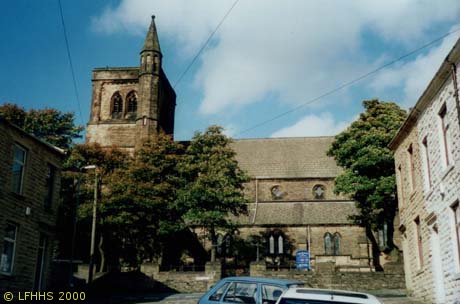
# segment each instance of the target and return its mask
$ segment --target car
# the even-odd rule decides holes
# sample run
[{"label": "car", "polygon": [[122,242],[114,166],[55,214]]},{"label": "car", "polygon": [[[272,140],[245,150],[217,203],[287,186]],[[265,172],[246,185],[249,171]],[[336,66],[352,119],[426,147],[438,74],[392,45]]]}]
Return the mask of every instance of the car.
[{"label": "car", "polygon": [[284,292],[279,298],[276,304],[382,304],[375,296],[364,293],[339,290],[316,289],[304,288],[290,288]]},{"label": "car", "polygon": [[217,283],[206,293],[199,299],[198,304],[236,303],[257,304],[275,304],[281,294],[289,288],[296,287],[305,285],[302,282],[295,280],[273,279],[257,277],[228,277],[221,280]]}]

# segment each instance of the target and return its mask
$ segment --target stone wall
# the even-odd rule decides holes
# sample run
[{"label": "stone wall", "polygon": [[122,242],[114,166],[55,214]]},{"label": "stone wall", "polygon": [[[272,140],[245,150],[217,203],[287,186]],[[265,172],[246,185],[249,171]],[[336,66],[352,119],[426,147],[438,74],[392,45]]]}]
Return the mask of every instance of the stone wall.
[{"label": "stone wall", "polygon": [[[47,239],[43,280],[42,286],[46,289],[50,280],[52,251],[55,234],[56,217],[58,210],[60,183],[60,170],[63,154],[55,149],[22,131],[0,120],[0,203],[1,210],[0,215],[0,252],[3,252],[3,241],[8,223],[17,226],[13,270],[11,274],[0,273],[0,292],[9,291],[33,291],[40,236],[44,235]],[[16,144],[26,150],[26,158],[24,167],[23,188],[21,193],[12,192],[13,147]],[[45,198],[47,191],[46,181],[49,163],[56,168],[53,189],[52,202],[50,208],[45,208]]]},{"label": "stone wall", "polygon": [[320,263],[315,267],[314,271],[289,271],[285,270],[275,271],[266,270],[265,264],[257,263],[252,263],[250,271],[251,276],[285,279],[291,279],[298,280],[305,283],[309,287],[315,288],[336,289],[359,291],[365,292],[386,289],[405,289],[405,283],[403,269],[403,265],[392,265],[388,264],[385,272],[339,272],[334,263]]}]

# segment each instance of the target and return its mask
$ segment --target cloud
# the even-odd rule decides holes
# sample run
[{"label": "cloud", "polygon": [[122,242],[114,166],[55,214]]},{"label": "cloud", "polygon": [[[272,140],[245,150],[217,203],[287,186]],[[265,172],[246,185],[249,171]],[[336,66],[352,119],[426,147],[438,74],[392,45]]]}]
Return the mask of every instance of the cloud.
[{"label": "cloud", "polygon": [[[460,0],[446,0],[442,2],[409,0],[370,1],[366,0],[346,1],[325,0],[320,2],[297,0],[284,1],[278,0],[252,0],[239,2],[217,32],[214,39],[197,62],[197,71],[194,76],[196,89],[203,95],[199,108],[200,113],[209,115],[226,112],[230,109],[239,109],[274,96],[281,104],[296,105],[319,95],[376,67],[379,61],[372,59],[365,47],[364,34],[371,33],[374,40],[383,45],[377,50],[385,55],[384,42],[388,41],[403,48],[417,41],[437,24],[453,22],[460,17]],[[165,37],[173,41],[184,58],[191,58],[220,21],[234,1],[190,0],[122,0],[117,7],[109,7],[100,15],[94,18],[93,29],[105,33],[125,31],[137,34],[145,32],[152,13],[158,15],[156,20],[160,33],[160,38]],[[419,91],[422,81],[415,81],[415,67],[424,67],[420,64],[409,70],[403,66],[399,70],[413,81],[405,81],[404,93],[409,97]],[[381,76],[381,80],[390,84],[394,82],[392,77],[402,79],[393,73]],[[440,65],[434,57],[428,64]],[[432,70],[423,70],[423,74],[432,75]],[[328,105],[332,99],[321,101]],[[378,90],[379,84],[372,87]]]},{"label": "cloud", "polygon": [[401,64],[385,70],[380,73],[375,77],[370,86],[378,91],[396,88],[402,88],[403,95],[401,104],[406,107],[414,106],[420,96],[431,80],[456,41],[460,37],[460,33],[455,34],[444,38],[441,44],[431,49],[425,54],[417,56],[414,60],[410,61],[403,65]]},{"label": "cloud", "polygon": [[348,127],[348,125],[351,123],[347,121],[335,121],[335,120],[332,114],[328,112],[324,112],[319,115],[308,115],[304,117],[292,125],[281,129],[273,133],[270,137],[294,137],[317,136],[327,136],[336,135]]}]

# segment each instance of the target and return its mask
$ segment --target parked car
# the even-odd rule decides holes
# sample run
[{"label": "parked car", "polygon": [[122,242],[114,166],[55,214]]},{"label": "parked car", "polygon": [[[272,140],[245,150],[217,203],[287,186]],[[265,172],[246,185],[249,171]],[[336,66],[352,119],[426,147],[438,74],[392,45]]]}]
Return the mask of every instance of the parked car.
[{"label": "parked car", "polygon": [[315,289],[305,288],[290,288],[283,293],[275,304],[382,304],[375,296],[369,294],[363,293],[338,290]]},{"label": "parked car", "polygon": [[275,304],[281,294],[290,287],[296,287],[305,285],[302,282],[293,280],[273,279],[254,277],[229,277],[221,280],[199,299],[198,304],[236,303],[259,304]]}]

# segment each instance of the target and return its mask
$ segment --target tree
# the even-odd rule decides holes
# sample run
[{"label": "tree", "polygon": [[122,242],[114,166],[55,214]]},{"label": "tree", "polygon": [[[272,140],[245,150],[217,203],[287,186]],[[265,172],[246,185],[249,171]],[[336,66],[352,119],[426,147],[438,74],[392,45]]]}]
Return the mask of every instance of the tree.
[{"label": "tree", "polygon": [[[110,238],[105,237],[108,233],[106,227],[104,218],[102,213],[103,207],[108,199],[107,192],[107,183],[115,169],[126,167],[129,162],[129,155],[125,152],[115,147],[107,148],[103,148],[98,144],[83,144],[76,145],[71,148],[63,165],[63,172],[61,182],[61,194],[63,202],[60,207],[59,226],[59,251],[60,257],[64,256],[73,256],[72,247],[73,238],[69,238],[74,228],[74,222],[78,208],[78,222],[79,220],[78,235],[83,238],[78,241],[79,246],[75,247],[80,250],[80,255],[86,256],[89,237],[85,233],[89,234],[90,228],[91,211],[93,202],[94,180],[94,170],[86,171],[83,168],[88,165],[96,165],[98,172],[98,219],[99,251],[101,258],[101,269],[103,269],[106,261],[106,256],[104,248],[111,248],[112,244]],[[77,201],[81,203],[76,207]]]},{"label": "tree", "polygon": [[80,134],[84,127],[75,125],[73,113],[63,113],[55,109],[47,108],[38,110],[34,109],[27,111],[23,108],[11,103],[6,103],[0,106],[0,116],[21,128],[27,132],[33,134],[37,137],[49,143],[64,149],[70,148],[74,139],[81,138]]},{"label": "tree", "polygon": [[151,260],[155,257],[161,256],[162,249],[165,243],[171,240],[170,236],[184,228],[181,219],[181,208],[176,203],[176,192],[181,183],[177,166],[184,148],[178,143],[173,141],[170,136],[160,133],[153,139],[144,143],[142,147],[135,152],[134,159],[127,167],[115,170],[108,186],[109,191],[108,195],[109,199],[103,206],[102,214],[108,229],[119,243],[121,250],[121,256],[126,264],[136,267],[146,259]]},{"label": "tree", "polygon": [[185,210],[184,217],[185,223],[191,227],[202,227],[205,234],[211,241],[212,246],[211,253],[211,261],[215,261],[217,241],[217,229],[228,229],[233,227],[230,215],[236,216],[247,213],[247,201],[243,194],[243,183],[249,180],[248,176],[239,168],[235,157],[235,153],[230,146],[231,140],[222,134],[222,128],[218,126],[210,126],[204,133],[196,132],[179,165],[180,172],[185,180],[184,186],[178,192],[178,202]]},{"label": "tree", "polygon": [[328,156],[333,156],[339,165],[344,168],[344,172],[336,178],[335,192],[349,194],[355,200],[360,213],[353,217],[354,222],[365,228],[366,234],[372,245],[372,253],[375,271],[383,271],[379,261],[380,250],[373,232],[383,229],[385,223],[387,227],[388,250],[394,249],[393,236],[394,231],[393,224],[397,209],[397,202],[393,152],[389,149],[388,145],[399,129],[408,114],[393,102],[381,102],[377,100],[368,100],[363,102],[365,112],[344,131],[336,136],[328,152]]}]

